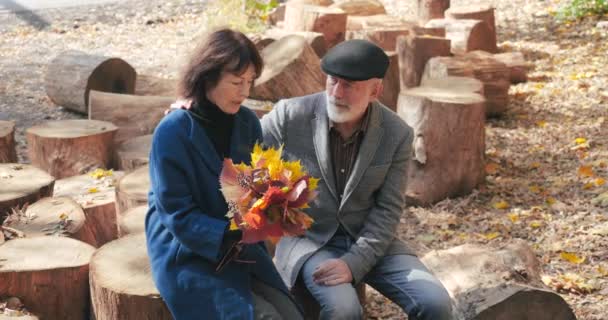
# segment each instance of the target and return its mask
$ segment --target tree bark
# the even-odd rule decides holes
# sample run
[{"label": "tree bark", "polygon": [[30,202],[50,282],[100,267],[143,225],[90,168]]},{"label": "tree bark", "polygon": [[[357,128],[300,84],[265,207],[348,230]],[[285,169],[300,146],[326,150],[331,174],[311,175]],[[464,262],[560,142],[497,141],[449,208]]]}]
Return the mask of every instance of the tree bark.
[{"label": "tree bark", "polygon": [[131,172],[119,179],[116,188],[116,194],[117,216],[120,217],[129,209],[143,205],[147,205],[147,194],[150,188],[149,167],[146,165]]},{"label": "tree bark", "polygon": [[450,55],[450,41],[446,39],[437,37],[402,36],[397,38],[397,51],[399,56],[400,90],[405,90],[409,88],[417,87],[420,83],[427,61],[433,57]]},{"label": "tree bark", "polygon": [[92,306],[96,320],[128,320],[135,319],[158,320],[169,320],[173,319],[154,284],[146,248],[145,234],[140,233],[122,238],[105,245],[96,252],[91,260],[90,273],[90,286]]},{"label": "tree bark", "polygon": [[408,204],[426,206],[447,198],[470,193],[484,178],[485,128],[484,97],[465,88],[455,88],[448,82],[446,86],[420,87],[401,91],[398,103],[398,113],[414,130],[415,137],[413,142],[414,154],[408,169],[407,178],[406,196]]},{"label": "tree bark", "polygon": [[444,18],[445,11],[450,8],[450,0],[417,0],[418,8],[418,15],[419,23],[423,25],[428,21],[434,19],[439,19]]},{"label": "tree bark", "polygon": [[114,171],[111,176],[96,178],[88,174],[61,179],[56,181],[54,191],[54,196],[68,197],[74,199],[83,209],[86,219],[82,232],[88,234],[87,238],[91,240],[84,241],[95,247],[100,247],[106,243],[117,238],[116,190],[115,189],[116,181],[122,177],[125,173],[118,171]]},{"label": "tree bark", "polygon": [[21,207],[27,204],[31,204],[44,197],[49,197],[53,195],[54,178],[45,172],[33,166],[25,164],[0,164],[0,224],[10,212],[12,208]]},{"label": "tree bark", "polygon": [[150,151],[152,142],[152,134],[133,138],[124,141],[117,147],[115,157],[115,162],[117,169],[129,172],[148,164]]},{"label": "tree bark", "polygon": [[89,90],[95,90],[108,92],[132,94],[135,88],[136,74],[135,69],[122,59],[91,55],[77,51],[67,51],[60,54],[49,63],[45,79],[45,87],[47,95],[56,104],[83,114],[87,113]]},{"label": "tree bark", "polygon": [[306,95],[322,91],[325,87],[325,78],[321,71],[319,58],[303,37],[294,35],[283,37],[283,38],[267,46],[261,53],[266,67],[257,81],[251,93],[251,98],[263,100],[269,100],[276,101],[280,99]]},{"label": "tree bark", "polygon": [[386,10],[384,6],[380,1],[376,0],[337,0],[329,7],[340,9],[344,11],[347,15],[352,16],[368,16],[382,14],[387,14]]},{"label": "tree bark", "polygon": [[292,32],[277,28],[267,29],[260,41],[261,44],[266,43],[263,47],[257,47],[261,50],[267,46],[271,43],[281,39],[286,36],[295,35],[302,36],[315,52],[319,58],[323,57],[327,51],[327,44],[323,34],[318,32],[302,31],[294,31]]},{"label": "tree bark", "polygon": [[495,51],[496,49],[496,40],[492,37],[489,29],[486,23],[480,20],[476,20],[468,19],[464,20],[446,19],[432,19],[424,27],[431,28],[444,28],[446,33],[446,38],[451,39],[451,52],[454,54],[463,54],[474,50]]},{"label": "tree bark", "polygon": [[11,121],[6,121],[0,120],[0,163],[17,163],[17,156],[15,146],[14,131],[15,127],[15,123]]},{"label": "tree bark", "polygon": [[324,35],[328,48],[330,48],[343,41],[344,41],[347,21],[347,14],[341,9],[287,2],[286,7],[284,25],[284,29],[288,31],[306,31],[319,32]]},{"label": "tree bark", "polygon": [[118,232],[119,237],[123,237],[129,234],[134,234],[141,233],[145,231],[145,219],[148,209],[148,205],[143,205],[141,206],[135,207],[128,210],[121,215],[119,223]]},{"label": "tree bark", "polygon": [[487,25],[489,32],[488,36],[489,40],[488,45],[490,50],[485,50],[492,53],[497,53],[497,45],[496,28],[494,12],[494,8],[490,6],[486,5],[470,5],[472,6],[454,7],[448,9],[445,13],[446,18],[459,19],[466,19],[481,20]]},{"label": "tree bark", "polygon": [[89,119],[107,121],[112,123],[118,127],[115,139],[117,143],[136,137],[153,133],[154,129],[163,117],[165,111],[177,99],[174,97],[152,96],[140,96],[108,93],[96,91],[91,91],[89,103]]},{"label": "tree bark", "polygon": [[45,236],[43,237],[14,239],[4,243],[0,248],[0,294],[18,297],[27,307],[29,311],[37,315],[42,319],[78,320],[87,319],[89,314],[89,301],[88,276],[89,262],[95,249],[86,243],[65,237]]},{"label": "tree bark", "polygon": [[137,77],[134,94],[140,96],[156,96],[173,97],[177,97],[177,80],[172,79],[168,79],[147,75],[138,75]]},{"label": "tree bark", "polygon": [[467,54],[473,56],[477,56],[481,58],[492,58],[499,62],[504,63],[509,70],[510,78],[510,82],[513,84],[525,82],[527,81],[527,75],[528,71],[532,66],[530,63],[526,62],[524,57],[521,52],[508,52],[497,54],[492,54],[487,52],[481,51],[474,51]]},{"label": "tree bark", "polygon": [[445,250],[429,252],[422,259],[423,263],[433,272],[446,288],[455,303],[455,319],[488,320],[525,319],[544,320],[572,320],[576,319],[571,309],[561,296],[550,290],[542,283],[540,275],[540,263],[531,248],[522,240],[512,242],[500,249],[478,245],[468,244]]}]

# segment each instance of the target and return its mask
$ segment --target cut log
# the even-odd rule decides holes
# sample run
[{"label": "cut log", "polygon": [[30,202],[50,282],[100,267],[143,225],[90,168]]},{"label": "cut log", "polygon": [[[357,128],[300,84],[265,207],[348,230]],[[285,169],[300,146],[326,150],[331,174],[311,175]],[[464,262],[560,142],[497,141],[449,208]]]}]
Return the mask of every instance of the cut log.
[{"label": "cut log", "polygon": [[115,164],[118,169],[128,172],[132,171],[140,167],[148,164],[150,151],[152,142],[152,135],[147,135],[133,138],[123,141],[116,149],[115,160]]},{"label": "cut log", "polygon": [[148,205],[143,205],[145,206],[140,206],[127,210],[122,216],[118,226],[118,233],[119,237],[123,237],[129,234],[134,234],[141,233],[145,231],[145,219],[148,209]]},{"label": "cut log", "polygon": [[311,5],[320,6],[329,6],[333,4],[333,0],[289,0],[286,2],[294,4],[296,3],[299,4]]},{"label": "cut log", "polygon": [[449,76],[458,76],[473,77],[479,79],[484,85],[484,94],[486,101],[486,114],[489,116],[496,116],[502,114],[507,109],[509,99],[508,92],[510,85],[510,77],[509,70],[504,63],[502,63],[491,57],[485,57],[474,54],[466,54],[466,55],[451,57],[436,57],[429,60],[425,69],[423,78],[429,78],[434,79]]},{"label": "cut log", "polygon": [[295,31],[291,32],[276,28],[266,30],[260,42],[262,43],[270,41],[265,39],[272,39],[268,44],[290,35],[295,35],[302,36],[315,52],[319,58],[323,57],[327,51],[327,45],[323,34],[318,32],[301,31],[299,32]]},{"label": "cut log", "polygon": [[45,87],[47,95],[56,104],[80,113],[87,114],[88,98],[90,90],[119,93],[133,94],[135,89],[136,75],[135,69],[122,59],[91,55],[77,51],[67,51],[60,54],[49,63],[45,78]]},{"label": "cut log", "polygon": [[425,255],[422,259],[423,263],[433,272],[446,288],[455,303],[455,319],[490,320],[524,319],[545,320],[576,320],[574,313],[561,296],[547,288],[541,281],[540,271],[540,263],[532,249],[522,240],[512,242],[500,249],[479,245],[468,244],[441,251],[433,251]]},{"label": "cut log", "polygon": [[159,320],[173,320],[172,316],[163,301],[153,281],[149,259],[147,253],[145,236],[142,232],[122,238],[107,244],[98,250],[93,256],[90,267],[90,287],[92,306],[96,320],[125,320],[136,319]]},{"label": "cut log", "polygon": [[343,41],[344,41],[347,21],[347,15],[342,9],[319,6],[308,5],[297,3],[287,2],[286,7],[284,25],[284,29],[288,31],[309,31],[322,33],[324,35],[328,48],[330,48]]},{"label": "cut log", "polygon": [[400,74],[400,86],[401,90],[405,90],[409,88],[417,87],[420,83],[427,61],[433,57],[450,55],[450,40],[437,37],[401,36],[397,38],[397,46]]},{"label": "cut log", "polygon": [[96,120],[109,121],[119,128],[114,139],[118,143],[136,137],[153,133],[154,129],[160,121],[164,115],[164,111],[176,100],[174,97],[152,96],[140,96],[108,93],[96,91],[91,91],[89,105],[89,119]]},{"label": "cut log", "polygon": [[276,101],[280,99],[306,95],[318,92],[324,90],[325,86],[325,78],[320,67],[320,59],[303,37],[295,35],[290,35],[282,38],[266,47],[261,53],[266,67],[257,81],[251,93],[251,97],[255,99]]},{"label": "cut log", "polygon": [[148,164],[135,170],[119,179],[116,188],[116,198],[117,214],[119,221],[125,211],[129,209],[143,205],[147,205],[147,195],[150,188],[149,168]]},{"label": "cut log", "polygon": [[108,242],[117,238],[117,222],[115,190],[116,181],[122,177],[125,173],[118,171],[96,171],[91,174],[80,175],[55,181],[54,196],[69,197],[76,201],[83,209],[86,218],[83,232],[89,234],[87,242],[95,247],[99,247]]},{"label": "cut log", "polygon": [[57,178],[62,178],[82,174],[97,168],[111,168],[114,142],[117,127],[111,123],[102,121],[90,120],[57,120],[44,123],[27,129],[26,134],[31,162]]},{"label": "cut log", "polygon": [[399,66],[398,55],[396,51],[390,51],[385,53],[389,56],[389,66],[384,78],[383,83],[383,91],[381,96],[379,99],[380,102],[392,110],[396,112],[397,108],[397,102],[399,95],[400,89],[399,70]]},{"label": "cut log", "polygon": [[6,121],[0,120],[0,163],[17,163],[17,156],[15,146],[14,131],[15,127],[15,123],[11,121]]},{"label": "cut log", "polygon": [[242,104],[246,107],[255,112],[256,116],[261,119],[264,115],[272,111],[274,105],[272,103],[259,101],[250,99],[246,99]]},{"label": "cut log", "polygon": [[415,137],[413,142],[414,154],[407,175],[408,182],[405,192],[408,204],[426,206],[447,198],[468,194],[484,179],[485,126],[484,97],[469,90],[453,87],[448,82],[446,87],[420,87],[401,91],[398,102],[398,113],[414,130]]},{"label": "cut log", "polygon": [[20,208],[27,204],[31,204],[42,198],[52,196],[55,179],[51,176],[42,170],[33,166],[25,164],[11,164],[0,164],[0,224],[13,208]]},{"label": "cut log", "polygon": [[417,3],[418,13],[418,17],[419,23],[423,25],[430,20],[435,19],[441,19],[445,17],[445,12],[450,6],[450,0],[418,0]]},{"label": "cut log", "polygon": [[467,56],[476,56],[480,58],[492,58],[500,62],[505,64],[509,70],[511,84],[526,82],[527,80],[527,76],[528,70],[530,70],[532,66],[531,64],[526,62],[524,57],[521,52],[508,52],[497,54],[492,54],[487,52],[481,51],[475,51],[467,54]]},{"label": "cut log", "polygon": [[396,47],[397,37],[402,36],[406,36],[411,35],[413,30],[409,28],[407,29],[404,28],[400,29],[379,28],[375,29],[371,29],[354,31],[346,31],[346,40],[355,39],[363,39],[372,42],[386,51],[396,51]]},{"label": "cut log", "polygon": [[496,45],[495,38],[491,37],[490,31],[486,23],[480,20],[476,20],[468,19],[464,20],[446,19],[435,19],[430,21],[424,26],[428,28],[445,28],[446,38],[451,39],[451,52],[454,54],[461,54],[475,50],[494,51],[496,50]]},{"label": "cut log", "polygon": [[421,82],[421,86],[425,87],[444,88],[448,88],[451,90],[458,92],[470,92],[479,94],[483,96],[484,94],[484,87],[482,82],[474,78],[470,77],[449,76],[444,78],[431,79],[423,78]]},{"label": "cut log", "polygon": [[380,1],[376,0],[337,0],[329,7],[333,8],[337,8],[343,10],[347,15],[352,16],[367,16],[383,14],[387,13],[384,6]]},{"label": "cut log", "polygon": [[361,31],[381,29],[390,29],[395,30],[410,29],[417,25],[416,23],[406,21],[398,17],[382,14],[384,15],[362,16],[348,16],[346,30],[349,31]]},{"label": "cut log", "polygon": [[39,318],[35,316],[31,315],[4,315],[0,314],[0,320],[39,320]]},{"label": "cut log", "polygon": [[[148,75],[138,75],[136,82],[135,90],[134,94],[140,96],[154,96],[177,97],[177,80],[169,79],[162,78]],[[90,104],[90,97],[89,102]]]},{"label": "cut log", "polygon": [[[496,45],[497,41],[496,32],[496,26],[495,21],[494,8],[488,5],[470,5],[472,6],[453,7],[449,8],[445,13],[445,18],[458,19],[466,19],[481,20],[487,25],[489,32],[488,36],[490,39],[488,43],[489,48],[488,52],[495,53],[498,51]],[[491,46],[493,43],[493,47]]]},{"label": "cut log", "polygon": [[286,7],[285,3],[281,3],[275,8],[271,10],[271,11],[268,15],[268,20],[270,24],[275,26],[279,24],[279,22],[283,23],[285,16],[285,7]]},{"label": "cut log", "polygon": [[92,246],[77,240],[64,237],[44,236],[43,237],[15,239],[6,242],[0,246],[0,295],[7,295],[17,297],[26,305],[28,310],[43,319],[79,320],[88,319],[89,311],[89,286],[88,282],[89,262],[95,250]]}]

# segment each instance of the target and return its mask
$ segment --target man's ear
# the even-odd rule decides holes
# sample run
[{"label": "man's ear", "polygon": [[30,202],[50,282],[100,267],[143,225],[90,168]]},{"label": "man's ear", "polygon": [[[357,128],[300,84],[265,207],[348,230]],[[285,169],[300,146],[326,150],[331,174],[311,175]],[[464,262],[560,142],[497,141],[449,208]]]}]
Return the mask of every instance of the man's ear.
[{"label": "man's ear", "polygon": [[383,80],[381,79],[377,79],[375,82],[371,95],[371,99],[369,100],[374,100],[380,98],[381,94],[382,96],[383,88]]}]

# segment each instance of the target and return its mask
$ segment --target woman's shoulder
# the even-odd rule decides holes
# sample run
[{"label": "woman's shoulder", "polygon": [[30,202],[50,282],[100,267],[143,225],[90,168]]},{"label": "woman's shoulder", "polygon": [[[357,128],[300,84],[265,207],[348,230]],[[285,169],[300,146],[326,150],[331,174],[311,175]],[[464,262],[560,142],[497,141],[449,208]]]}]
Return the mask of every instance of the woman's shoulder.
[{"label": "woman's shoulder", "polygon": [[177,109],[172,111],[161,119],[154,131],[154,135],[156,136],[169,134],[174,135],[178,133],[186,133],[190,131],[192,126],[193,119],[187,110]]}]

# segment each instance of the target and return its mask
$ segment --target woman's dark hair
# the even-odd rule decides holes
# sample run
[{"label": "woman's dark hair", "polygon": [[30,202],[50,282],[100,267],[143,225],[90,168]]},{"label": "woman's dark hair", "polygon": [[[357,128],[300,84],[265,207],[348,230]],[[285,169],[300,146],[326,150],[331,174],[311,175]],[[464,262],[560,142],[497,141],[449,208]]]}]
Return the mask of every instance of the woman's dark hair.
[{"label": "woman's dark hair", "polygon": [[178,92],[179,96],[185,99],[190,99],[195,103],[205,100],[207,91],[217,85],[223,71],[239,75],[245,72],[249,65],[253,65],[255,72],[255,78],[259,77],[263,68],[263,61],[257,49],[252,41],[248,38],[243,33],[226,28],[215,31],[209,34],[195,50],[184,70],[178,86]]}]

